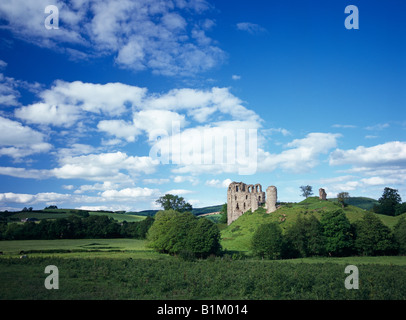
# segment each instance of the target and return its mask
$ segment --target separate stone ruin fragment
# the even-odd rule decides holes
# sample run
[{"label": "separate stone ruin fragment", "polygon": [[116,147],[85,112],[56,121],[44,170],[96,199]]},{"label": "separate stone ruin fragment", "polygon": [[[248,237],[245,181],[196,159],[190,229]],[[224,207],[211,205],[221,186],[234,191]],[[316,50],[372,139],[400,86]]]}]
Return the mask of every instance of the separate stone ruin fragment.
[{"label": "separate stone ruin fragment", "polygon": [[277,188],[274,186],[269,186],[266,190],[266,205],[267,213],[269,213],[274,212],[277,208],[276,209],[277,195]]},{"label": "separate stone ruin fragment", "polygon": [[322,200],[327,200],[327,194],[323,188],[320,188],[319,191],[319,199]]},{"label": "separate stone ruin fragment", "polygon": [[227,211],[228,225],[229,225],[247,211],[251,210],[252,212],[256,210],[265,203],[266,204],[267,214],[276,210],[277,192],[276,187],[272,186],[267,188],[267,196],[265,196],[265,192],[262,191],[262,186],[259,184],[251,185],[253,184],[247,185],[242,182],[233,182],[228,186],[227,197]]}]

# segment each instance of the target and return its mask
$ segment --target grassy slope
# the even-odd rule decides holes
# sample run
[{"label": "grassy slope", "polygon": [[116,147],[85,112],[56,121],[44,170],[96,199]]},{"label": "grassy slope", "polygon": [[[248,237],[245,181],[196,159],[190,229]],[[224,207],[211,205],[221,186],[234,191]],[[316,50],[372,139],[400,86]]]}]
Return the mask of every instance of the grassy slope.
[{"label": "grassy slope", "polygon": [[[331,201],[321,201],[316,197],[310,197],[305,200],[296,204],[290,204],[281,206],[278,210],[270,214],[266,214],[264,209],[261,208],[254,213],[248,212],[243,215],[235,221],[229,226],[222,230],[222,244],[225,249],[232,251],[236,251],[249,252],[250,242],[253,234],[260,224],[276,221],[280,223],[283,230],[297,219],[298,215],[309,215],[313,214],[316,218],[320,219],[323,212],[340,209],[340,206]],[[361,219],[366,210],[350,205],[343,210],[351,223]],[[401,216],[394,217],[377,215],[382,219],[383,223],[392,228]]]}]

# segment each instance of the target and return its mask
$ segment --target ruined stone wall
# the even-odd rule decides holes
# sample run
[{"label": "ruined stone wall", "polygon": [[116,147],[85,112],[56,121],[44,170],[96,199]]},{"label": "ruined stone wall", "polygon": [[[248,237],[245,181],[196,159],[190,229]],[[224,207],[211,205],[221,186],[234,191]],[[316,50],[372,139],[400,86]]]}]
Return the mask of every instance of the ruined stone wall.
[{"label": "ruined stone wall", "polygon": [[265,203],[266,199],[265,192],[262,191],[262,187],[260,184],[252,185],[247,185],[241,182],[233,182],[228,186],[227,197],[227,212],[228,224],[230,224],[243,214],[249,210],[254,211],[258,209],[261,205]]},{"label": "ruined stone wall", "polygon": [[267,213],[271,213],[275,211],[276,211],[277,193],[277,188],[274,186],[269,186],[266,191],[266,205]]},{"label": "ruined stone wall", "polygon": [[320,188],[319,191],[319,199],[322,200],[326,200],[327,195],[324,189],[322,188]]}]

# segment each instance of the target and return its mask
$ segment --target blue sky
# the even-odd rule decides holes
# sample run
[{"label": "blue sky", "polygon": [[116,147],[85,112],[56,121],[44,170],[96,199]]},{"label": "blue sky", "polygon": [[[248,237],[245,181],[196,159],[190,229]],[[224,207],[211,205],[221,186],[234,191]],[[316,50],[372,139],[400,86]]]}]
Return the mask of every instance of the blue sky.
[{"label": "blue sky", "polygon": [[[0,8],[0,210],[16,210],[31,206],[37,209],[53,204],[67,208],[126,210],[158,209],[154,201],[166,192],[182,196],[195,207],[226,203],[226,187],[232,181],[277,186],[279,201],[301,201],[299,186],[310,184],[315,194],[323,187],[331,198],[343,190],[354,196],[380,197],[385,187],[397,188],[402,198],[406,200],[406,89],[406,4],[400,1],[238,1],[173,0],[101,1],[83,0],[67,1],[45,0],[38,1],[2,0]],[[344,12],[348,5],[358,6],[359,29],[346,29],[344,22],[350,15]],[[52,13],[43,13],[49,4],[58,8],[58,29],[45,27],[44,21]]]}]

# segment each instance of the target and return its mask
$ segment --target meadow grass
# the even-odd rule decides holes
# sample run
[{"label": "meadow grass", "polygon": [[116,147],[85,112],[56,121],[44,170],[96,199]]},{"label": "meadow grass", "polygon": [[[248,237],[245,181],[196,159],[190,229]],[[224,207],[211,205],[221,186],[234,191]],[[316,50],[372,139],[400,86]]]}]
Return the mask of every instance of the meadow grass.
[{"label": "meadow grass", "polygon": [[31,257],[45,257],[80,258],[97,258],[135,258],[154,259],[171,258],[166,255],[161,255],[146,246],[146,240],[130,239],[120,238],[118,239],[67,239],[45,240],[16,240],[0,241],[0,251],[4,253],[0,257],[3,258],[18,257],[25,254]]},{"label": "meadow grass", "polygon": [[[338,263],[282,263],[278,261],[260,261],[217,259],[189,262],[178,259],[160,260],[95,258],[90,256],[86,259],[73,258],[67,259],[55,257],[37,257],[25,259],[0,259],[0,299],[38,300],[45,299],[69,300],[92,299],[102,300],[107,299],[141,299],[145,300],[200,299],[220,300],[235,299],[275,300],[296,299],[325,300],[332,299],[336,300],[357,299],[402,300],[406,299],[406,268],[402,266],[371,264],[359,264],[360,280],[359,290],[347,290],[343,284],[347,276],[344,272],[345,266]],[[44,281],[47,276],[43,271],[48,264],[58,266],[59,276],[59,290],[47,290],[44,286]]]},{"label": "meadow grass", "polygon": [[144,220],[146,217],[147,216],[143,216],[128,214],[122,214],[106,212],[102,212],[96,211],[98,212],[89,212],[89,215],[94,215],[109,216],[107,217],[112,218],[115,220],[119,222],[127,221],[128,222],[136,222]]}]

